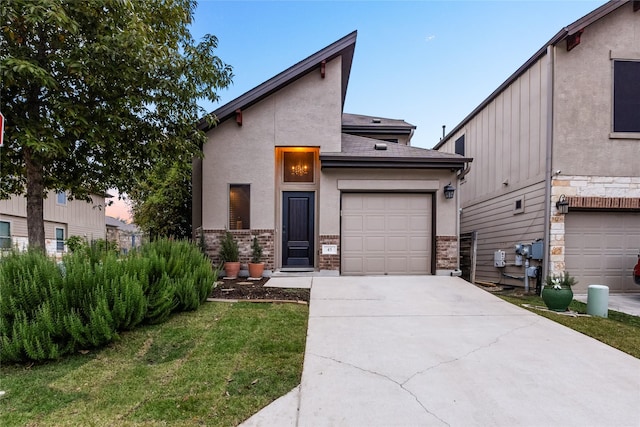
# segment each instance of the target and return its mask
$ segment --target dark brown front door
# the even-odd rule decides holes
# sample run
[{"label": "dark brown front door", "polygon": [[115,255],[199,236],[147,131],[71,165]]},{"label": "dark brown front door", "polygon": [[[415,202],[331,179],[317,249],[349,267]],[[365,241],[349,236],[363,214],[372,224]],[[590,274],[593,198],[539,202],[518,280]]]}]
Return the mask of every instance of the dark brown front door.
[{"label": "dark brown front door", "polygon": [[314,268],[314,214],[315,208],[314,206],[315,192],[283,192],[283,207],[282,248],[282,268]]}]

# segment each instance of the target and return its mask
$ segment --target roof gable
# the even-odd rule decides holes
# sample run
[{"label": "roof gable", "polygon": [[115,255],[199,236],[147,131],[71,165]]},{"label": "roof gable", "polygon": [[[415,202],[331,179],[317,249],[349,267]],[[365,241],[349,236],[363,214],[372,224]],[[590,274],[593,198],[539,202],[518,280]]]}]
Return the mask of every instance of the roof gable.
[{"label": "roof gable", "polygon": [[[355,31],[315,53],[233,100],[210,113],[216,118],[218,123],[222,122],[233,116],[238,109],[245,109],[269,96],[314,70],[319,69],[324,61],[329,61],[342,55],[342,107],[344,105],[355,46],[357,31]],[[205,131],[213,127],[203,117],[198,124],[198,128]]]}]

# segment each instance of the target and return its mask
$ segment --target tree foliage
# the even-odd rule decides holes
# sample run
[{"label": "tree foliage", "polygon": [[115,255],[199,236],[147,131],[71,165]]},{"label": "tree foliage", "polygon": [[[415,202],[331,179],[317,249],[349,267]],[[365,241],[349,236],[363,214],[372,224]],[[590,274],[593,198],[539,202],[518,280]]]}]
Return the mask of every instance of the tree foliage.
[{"label": "tree foliage", "polygon": [[44,247],[42,200],[48,190],[67,191],[71,198],[87,198],[92,194],[101,194],[111,187],[128,193],[146,170],[177,156],[185,158],[198,154],[205,137],[193,124],[205,113],[196,103],[199,98],[217,100],[216,91],[230,84],[233,72],[215,54],[217,39],[210,34],[197,44],[188,31],[196,5],[194,0],[5,0],[0,3],[0,66],[2,81],[2,111],[6,118],[5,142],[0,159],[1,178],[0,199],[26,193],[30,245]]},{"label": "tree foliage", "polygon": [[160,237],[169,237],[179,239],[187,239],[191,238],[192,193],[191,188],[191,159],[178,159],[171,162],[158,164],[148,170],[144,179],[139,180],[136,186],[128,194],[131,204],[134,222],[154,239]]}]

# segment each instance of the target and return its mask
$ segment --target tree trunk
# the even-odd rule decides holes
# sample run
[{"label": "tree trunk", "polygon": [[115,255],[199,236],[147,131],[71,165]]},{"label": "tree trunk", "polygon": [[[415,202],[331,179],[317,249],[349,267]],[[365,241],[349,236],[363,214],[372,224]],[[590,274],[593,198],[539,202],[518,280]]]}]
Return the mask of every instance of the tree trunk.
[{"label": "tree trunk", "polygon": [[29,148],[26,148],[24,156],[26,165],[27,189],[27,227],[29,248],[44,251],[46,248],[45,241],[43,203],[44,197],[44,187],[43,166],[33,159]]}]

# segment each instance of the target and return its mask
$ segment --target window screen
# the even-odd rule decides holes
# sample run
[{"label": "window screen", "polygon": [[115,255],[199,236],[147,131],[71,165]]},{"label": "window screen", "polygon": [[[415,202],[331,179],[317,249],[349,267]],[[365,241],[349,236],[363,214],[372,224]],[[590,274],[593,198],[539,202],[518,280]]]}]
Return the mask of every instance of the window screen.
[{"label": "window screen", "polygon": [[229,230],[237,230],[250,229],[250,185],[246,184],[230,184],[229,201]]},{"label": "window screen", "polygon": [[614,132],[640,132],[640,61],[614,61],[614,119],[613,128]]}]

